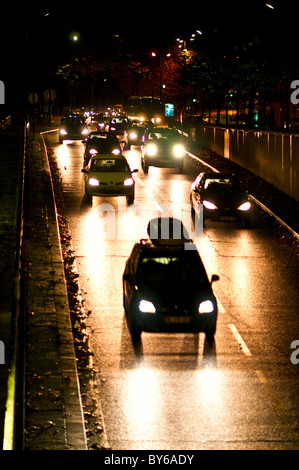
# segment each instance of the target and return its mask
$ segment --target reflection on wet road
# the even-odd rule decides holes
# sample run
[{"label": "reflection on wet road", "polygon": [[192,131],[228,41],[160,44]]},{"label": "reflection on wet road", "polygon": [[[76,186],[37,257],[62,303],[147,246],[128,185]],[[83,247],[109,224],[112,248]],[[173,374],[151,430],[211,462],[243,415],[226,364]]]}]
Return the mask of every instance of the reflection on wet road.
[{"label": "reflection on wet road", "polygon": [[53,150],[60,168],[68,219],[82,288],[86,294],[86,300],[91,311],[90,326],[94,361],[99,373],[99,394],[103,411],[108,441],[112,449],[184,450],[207,449],[299,449],[299,383],[298,368],[290,362],[291,342],[299,338],[298,261],[287,246],[281,242],[273,230],[259,222],[250,230],[233,223],[207,223],[203,233],[196,242],[209,276],[217,272],[221,280],[213,287],[219,302],[219,315],[215,344],[211,347],[205,340],[205,334],[142,334],[142,344],[133,346],[125,321],[122,300],[122,276],[126,260],[136,239],[146,237],[147,221],[165,210],[188,223],[190,214],[189,199],[190,186],[198,172],[187,160],[184,175],[172,169],[150,168],[148,174],[144,175],[140,165],[140,150],[136,147],[124,153],[132,169],[138,168],[134,206],[128,207],[124,198],[95,198],[91,207],[83,204],[84,185],[82,172],[83,147],[81,143],[57,145],[57,137],[54,133],[48,136],[48,144]]}]

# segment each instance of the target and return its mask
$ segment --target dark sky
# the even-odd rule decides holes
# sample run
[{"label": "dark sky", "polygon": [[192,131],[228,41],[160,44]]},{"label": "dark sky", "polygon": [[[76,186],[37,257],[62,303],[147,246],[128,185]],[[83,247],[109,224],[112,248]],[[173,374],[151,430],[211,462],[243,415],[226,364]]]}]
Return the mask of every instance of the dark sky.
[{"label": "dark sky", "polygon": [[[2,12],[1,25],[10,35],[15,24],[42,24],[45,20],[44,14],[49,12],[53,27],[52,33],[54,38],[58,33],[66,37],[68,30],[76,29],[84,34],[85,38],[93,39],[112,32],[119,32],[133,39],[138,43],[150,44],[152,43],[163,44],[173,40],[176,36],[190,33],[195,29],[199,29],[204,32],[214,29],[221,29],[237,35],[245,28],[254,30],[262,26],[265,31],[280,19],[283,27],[286,21],[291,27],[292,19],[296,17],[293,4],[298,2],[268,0],[275,6],[275,10],[266,9],[264,0],[219,1],[207,0],[190,0],[186,3],[182,0],[169,2],[162,1],[156,2],[143,0],[135,1],[93,1],[67,2],[52,0],[54,1],[26,2],[12,6],[6,5],[6,14]],[[4,17],[8,18],[4,22]]]},{"label": "dark sky", "polygon": [[[171,44],[177,36],[188,36],[197,29],[201,30],[204,34],[208,34],[212,31],[217,30],[228,36],[242,39],[243,34],[261,34],[279,37],[284,45],[292,47],[297,39],[297,25],[299,9],[299,2],[288,0],[268,0],[275,7],[273,11],[266,7],[264,0],[230,0],[216,1],[212,0],[166,1],[128,0],[122,1],[106,0],[70,2],[53,0],[35,2],[21,2],[16,5],[9,1],[1,10],[1,47],[9,37],[13,36],[16,29],[33,28],[41,28],[48,34],[43,25],[50,24],[50,31],[49,35],[54,44],[60,43],[62,48],[68,40],[69,33],[73,30],[80,32],[82,38],[86,43],[100,41],[102,37],[111,34],[120,33],[137,46],[154,47]],[[44,17],[45,13],[50,13],[49,17]]]},{"label": "dark sky", "polygon": [[[0,38],[1,43],[0,56],[0,80],[8,80],[22,75],[25,61],[25,54],[27,49],[29,69],[38,83],[39,77],[46,74],[41,72],[42,67],[48,67],[48,55],[51,48],[53,67],[62,63],[70,56],[74,55],[76,44],[69,40],[69,36],[72,31],[77,31],[80,35],[79,47],[103,47],[103,42],[118,33],[133,50],[163,49],[175,44],[175,38],[189,39],[191,34],[197,29],[204,33],[196,39],[206,46],[212,45],[212,50],[217,51],[225,44],[229,47],[255,37],[267,39],[267,53],[279,61],[285,54],[299,61],[297,24],[299,16],[299,2],[288,0],[269,0],[275,9],[267,8],[263,0],[218,1],[210,0],[156,2],[144,0],[134,1],[99,0],[95,1],[72,1],[42,0],[38,2],[23,2],[16,4],[10,1],[1,7],[0,17],[1,21]],[[16,86],[14,82],[11,86],[12,94]]]}]

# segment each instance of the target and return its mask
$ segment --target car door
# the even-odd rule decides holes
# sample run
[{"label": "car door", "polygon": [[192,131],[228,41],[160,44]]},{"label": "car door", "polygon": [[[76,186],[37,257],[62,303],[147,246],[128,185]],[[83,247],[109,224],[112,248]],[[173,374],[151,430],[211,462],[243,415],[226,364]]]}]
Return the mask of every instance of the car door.
[{"label": "car door", "polygon": [[198,177],[197,178],[194,183],[194,185],[192,189],[192,205],[194,209],[195,209],[197,205],[201,203],[201,194],[202,182],[202,178]]},{"label": "car door", "polygon": [[123,279],[123,284],[124,306],[126,312],[128,312],[135,292],[136,292],[135,286],[136,282],[136,276],[138,268],[138,265],[140,257],[140,248],[138,243],[133,248],[131,254],[126,263]]}]

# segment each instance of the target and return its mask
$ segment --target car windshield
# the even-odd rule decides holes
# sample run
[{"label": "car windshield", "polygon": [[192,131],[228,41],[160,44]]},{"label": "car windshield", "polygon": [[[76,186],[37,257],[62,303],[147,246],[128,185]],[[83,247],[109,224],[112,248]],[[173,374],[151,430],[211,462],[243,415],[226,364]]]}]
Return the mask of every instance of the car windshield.
[{"label": "car windshield", "polygon": [[62,126],[66,126],[71,127],[73,126],[84,125],[84,122],[80,119],[76,118],[72,118],[70,119],[65,119],[61,121]]},{"label": "car windshield", "polygon": [[109,134],[105,134],[107,135],[100,135],[92,136],[89,140],[88,144],[91,145],[103,144],[103,143],[119,145],[119,142],[117,138],[118,137],[112,136]]},{"label": "car windshield", "polygon": [[146,257],[142,259],[139,269],[138,277],[141,282],[146,283],[154,283],[169,282],[175,284],[183,282],[188,282],[204,283],[208,282],[207,276],[205,271],[203,265],[193,258],[193,259],[184,252],[183,256],[174,255],[172,256],[168,256]]},{"label": "car windshield", "polygon": [[164,141],[176,139],[177,140],[179,139],[179,135],[177,132],[170,130],[156,130],[151,132],[150,132],[148,136],[148,140],[159,140],[161,141],[166,140]]},{"label": "car windshield", "polygon": [[115,117],[117,118],[113,118],[111,121],[111,124],[123,124],[128,122],[127,118]]},{"label": "car windshield", "polygon": [[107,159],[96,159],[92,161],[91,166],[91,171],[110,172],[126,172],[130,171],[129,167],[126,161],[122,159],[116,159],[111,158]]},{"label": "car windshield", "polygon": [[204,183],[204,189],[211,192],[218,192],[236,194],[241,194],[244,192],[242,187],[240,183],[237,181],[229,178],[225,178],[217,179],[213,178],[211,179],[206,179]]}]

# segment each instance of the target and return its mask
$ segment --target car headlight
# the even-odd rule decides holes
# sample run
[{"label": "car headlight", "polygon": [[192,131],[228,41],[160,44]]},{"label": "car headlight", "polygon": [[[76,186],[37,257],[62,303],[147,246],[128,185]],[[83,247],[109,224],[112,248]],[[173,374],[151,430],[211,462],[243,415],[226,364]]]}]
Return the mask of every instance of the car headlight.
[{"label": "car headlight", "polygon": [[68,132],[64,129],[61,129],[60,132],[61,135],[66,135],[67,133]]},{"label": "car headlight", "polygon": [[92,177],[92,178],[89,179],[88,184],[91,186],[99,186],[100,184],[100,183],[97,179]]},{"label": "car headlight", "polygon": [[244,211],[248,211],[251,207],[251,203],[248,201],[242,204],[238,207],[238,210]]},{"label": "car headlight", "polygon": [[121,154],[120,153],[120,150],[117,148],[116,148],[112,150],[112,154],[117,155]]},{"label": "car headlight", "polygon": [[149,144],[148,146],[147,144],[146,151],[147,155],[151,156],[155,156],[156,155],[158,150],[157,145],[153,144]]},{"label": "car headlight", "polygon": [[133,140],[137,139],[137,134],[134,132],[130,132],[129,137],[129,138]]},{"label": "car headlight", "polygon": [[129,177],[131,178],[127,178],[124,182],[124,186],[130,186],[134,184],[134,182],[133,178]]},{"label": "car headlight", "polygon": [[90,131],[86,128],[82,130],[82,135],[87,135],[89,132]]},{"label": "car headlight", "polygon": [[185,150],[183,145],[179,144],[178,144],[173,147],[173,153],[175,157],[180,158],[184,156]]},{"label": "car headlight", "polygon": [[143,313],[156,313],[156,309],[153,303],[149,301],[145,300],[141,300],[139,303],[139,310]]},{"label": "car headlight", "polygon": [[213,301],[207,300],[205,301],[204,301],[199,304],[198,311],[199,314],[210,313],[212,313],[214,310],[214,306],[212,302]]},{"label": "car headlight", "polygon": [[217,209],[217,206],[213,203],[209,201],[205,200],[204,199],[203,204],[205,207],[206,208],[210,210],[214,210]]},{"label": "car headlight", "polygon": [[96,149],[93,148],[89,150],[89,153],[92,155],[94,155],[98,153]]}]

